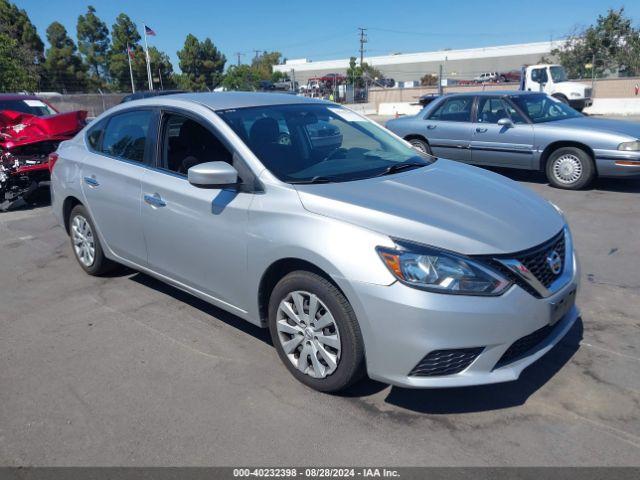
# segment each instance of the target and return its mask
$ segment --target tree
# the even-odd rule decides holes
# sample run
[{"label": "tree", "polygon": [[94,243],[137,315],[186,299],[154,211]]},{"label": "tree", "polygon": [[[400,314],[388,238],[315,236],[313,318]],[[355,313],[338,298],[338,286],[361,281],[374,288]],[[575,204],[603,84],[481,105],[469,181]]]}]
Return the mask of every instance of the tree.
[{"label": "tree", "polygon": [[173,71],[173,67],[169,57],[166,53],[160,51],[155,47],[149,47],[149,53],[152,70],[152,75],[154,80],[155,88],[172,89],[176,87],[176,79]]},{"label": "tree", "polygon": [[0,92],[12,92],[26,90],[35,90],[37,87],[37,78],[33,76],[29,75],[28,69],[25,68],[21,60],[14,55],[18,47],[17,41],[4,33],[0,33]]},{"label": "tree", "polygon": [[188,90],[200,91],[207,90],[211,90],[219,86],[222,80],[226,58],[217,48],[209,38],[201,42],[194,35],[190,34],[186,38],[183,48],[177,52],[179,60],[179,66],[183,73],[179,78],[181,87]]},{"label": "tree", "polygon": [[81,91],[85,89],[86,85],[86,68],[77,52],[76,45],[68,35],[64,26],[58,22],[53,22],[47,29],[47,39],[51,46],[46,52],[46,57],[44,65],[44,75],[42,83],[48,89],[65,92],[72,91]]},{"label": "tree", "polygon": [[0,0],[0,32],[3,36],[3,51],[8,53],[11,58],[7,59],[5,65],[13,65],[15,73],[20,78],[25,78],[25,74],[29,79],[25,85],[29,85],[29,90],[36,89],[39,78],[40,68],[44,58],[44,45],[35,28],[25,11],[18,8],[7,0]]},{"label": "tree", "polygon": [[252,91],[256,90],[260,79],[257,74],[256,69],[249,65],[243,64],[238,66],[234,65],[229,68],[221,84],[228,90],[247,91]]},{"label": "tree", "polygon": [[625,16],[623,7],[618,10],[609,9],[605,16],[598,16],[595,25],[591,25],[583,31],[571,34],[564,46],[552,52],[566,69],[569,76],[576,78],[590,77],[594,72],[597,76],[616,71],[624,75],[635,75],[640,73],[640,32],[632,26],[631,19]]},{"label": "tree", "polygon": [[347,70],[347,84],[354,84],[357,88],[362,88],[366,85],[370,85],[384,78],[384,75],[377,69],[369,65],[365,62],[361,65],[357,65],[356,58],[351,56],[349,66]]},{"label": "tree", "polygon": [[79,15],[77,23],[77,30],[78,48],[89,68],[91,76],[91,82],[93,86],[98,88],[103,87],[106,79],[107,71],[107,55],[109,48],[109,32],[106,24],[95,14],[96,10],[93,6],[89,6],[85,15]]},{"label": "tree", "polygon": [[255,75],[261,80],[279,81],[282,76],[281,72],[273,72],[273,66],[281,63],[281,53],[276,51],[272,52],[266,52],[254,58],[252,62],[252,67],[255,71]]},{"label": "tree", "polygon": [[434,86],[438,84],[438,78],[437,76],[433,74],[427,73],[421,79],[421,85],[424,86]]},{"label": "tree", "polygon": [[138,43],[141,38],[136,26],[130,18],[126,14],[122,13],[117,18],[112,27],[111,36],[112,40],[110,49],[108,55],[108,69],[112,88],[117,91],[131,91],[131,85],[127,48],[129,46],[133,57],[131,61],[134,79],[134,83],[137,89],[148,89],[146,62],[144,50]]}]

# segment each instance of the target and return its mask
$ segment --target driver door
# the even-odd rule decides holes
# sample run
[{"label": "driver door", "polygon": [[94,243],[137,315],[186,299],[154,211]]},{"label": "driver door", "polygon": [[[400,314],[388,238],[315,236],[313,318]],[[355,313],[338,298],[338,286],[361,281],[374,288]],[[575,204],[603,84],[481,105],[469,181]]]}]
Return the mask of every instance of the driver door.
[{"label": "driver door", "polygon": [[247,237],[248,209],[254,195],[237,189],[198,188],[187,181],[187,169],[203,162],[223,161],[233,164],[238,170],[237,162],[241,161],[205,119],[175,111],[163,110],[156,167],[148,170],[142,181],[142,199],[141,214],[144,233],[147,245],[149,266],[154,271],[215,298],[225,304],[242,308],[246,300],[242,295],[246,287]]}]

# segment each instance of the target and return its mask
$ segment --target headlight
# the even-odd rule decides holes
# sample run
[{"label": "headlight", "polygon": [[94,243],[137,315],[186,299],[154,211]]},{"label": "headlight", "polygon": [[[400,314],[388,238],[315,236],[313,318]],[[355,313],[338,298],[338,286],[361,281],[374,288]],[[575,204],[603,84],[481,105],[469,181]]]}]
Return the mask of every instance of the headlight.
[{"label": "headlight", "polygon": [[626,142],[622,143],[618,146],[618,150],[627,151],[640,151],[640,141],[633,141],[629,142]]},{"label": "headlight", "polygon": [[402,243],[398,249],[393,249],[378,247],[378,252],[383,261],[396,278],[406,285],[438,293],[469,295],[500,295],[510,286],[512,282],[493,270],[467,257],[429,247]]}]

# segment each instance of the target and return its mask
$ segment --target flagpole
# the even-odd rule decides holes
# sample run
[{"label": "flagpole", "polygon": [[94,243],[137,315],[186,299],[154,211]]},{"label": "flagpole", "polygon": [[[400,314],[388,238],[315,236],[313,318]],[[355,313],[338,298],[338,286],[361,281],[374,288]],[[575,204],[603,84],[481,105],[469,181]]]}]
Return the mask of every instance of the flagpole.
[{"label": "flagpole", "polygon": [[131,51],[128,42],[127,43],[127,54],[129,66],[131,83],[132,93],[135,93],[135,86],[133,76],[131,60]]},{"label": "flagpole", "polygon": [[146,61],[148,78],[149,90],[153,92],[153,83],[152,79],[150,63],[150,59],[147,40],[146,28],[146,24],[143,24],[144,28],[145,51],[146,55]]}]

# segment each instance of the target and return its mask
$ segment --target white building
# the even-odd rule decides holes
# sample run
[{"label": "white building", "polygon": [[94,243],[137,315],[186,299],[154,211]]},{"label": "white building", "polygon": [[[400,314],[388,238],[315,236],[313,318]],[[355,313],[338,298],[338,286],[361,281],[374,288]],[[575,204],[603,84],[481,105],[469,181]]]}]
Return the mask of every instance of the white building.
[{"label": "white building", "polygon": [[[483,72],[506,72],[519,69],[522,65],[538,63],[542,56],[549,57],[552,50],[563,45],[564,40],[552,41],[468,49],[438,51],[365,57],[364,61],[378,69],[388,78],[394,78],[397,82],[418,81],[427,73],[437,75],[441,64],[447,78],[471,79]],[[344,59],[320,61],[315,62],[307,59],[287,60],[285,64],[273,66],[275,70],[295,75],[295,80],[301,84],[306,83],[309,78],[320,77],[329,73],[345,74],[349,64],[349,58]]]}]

